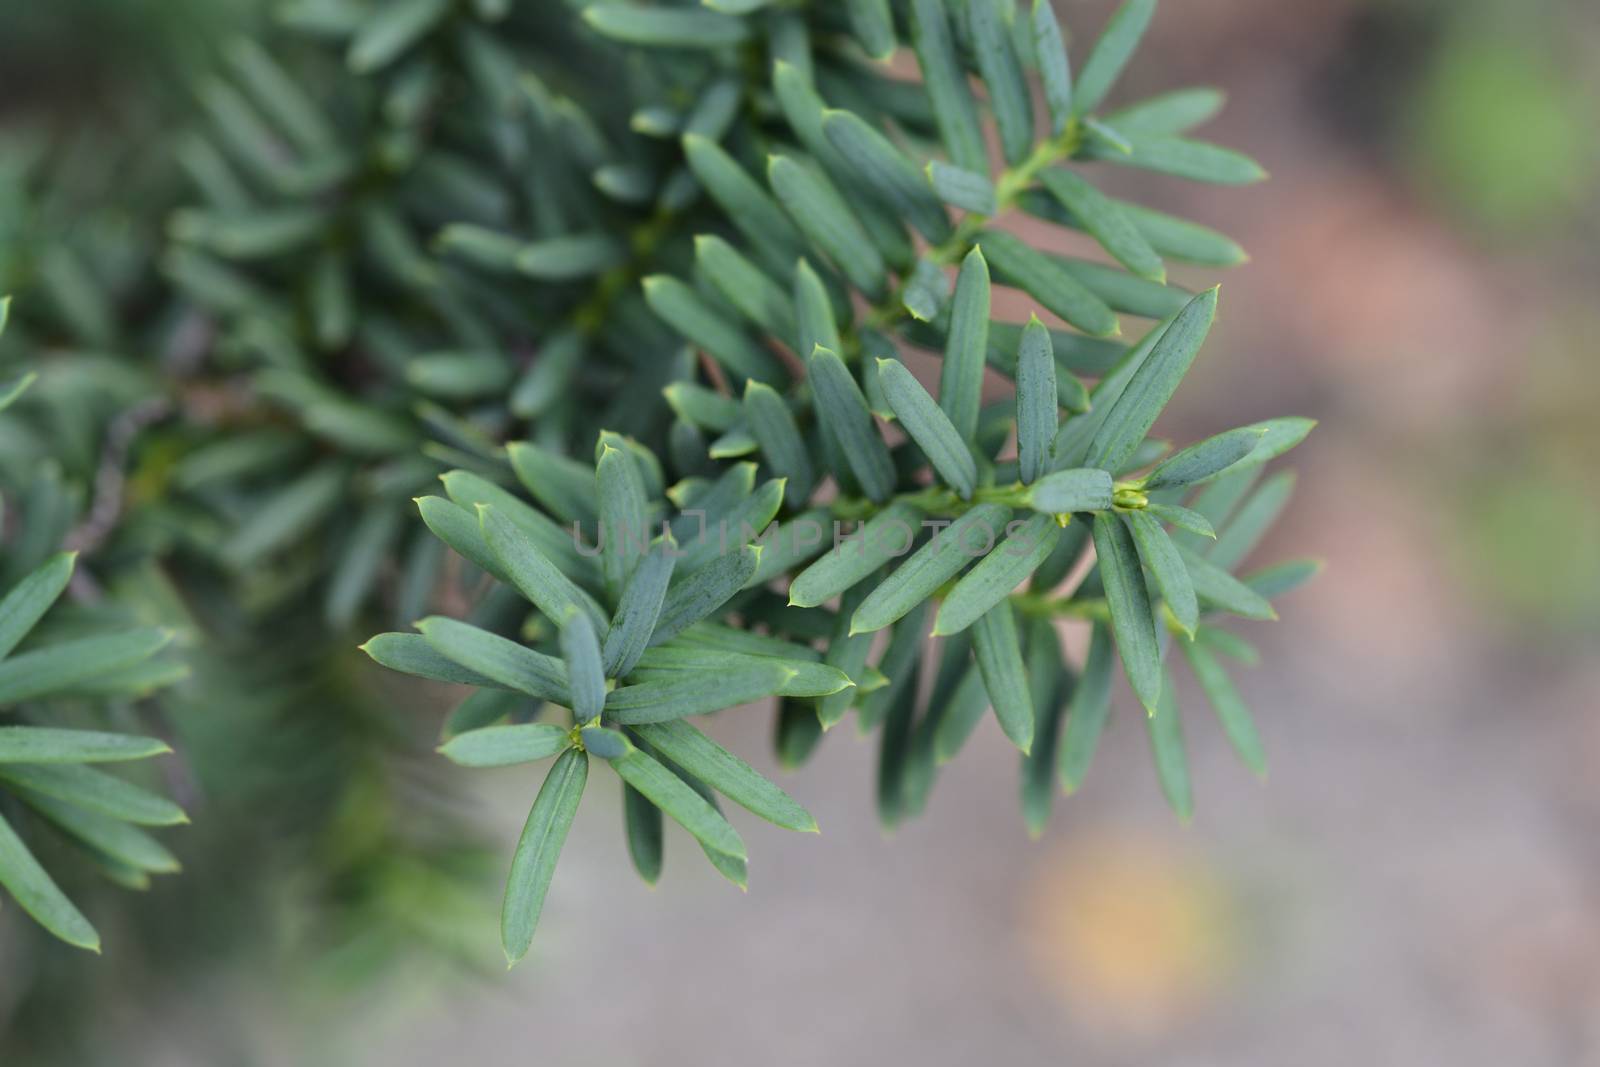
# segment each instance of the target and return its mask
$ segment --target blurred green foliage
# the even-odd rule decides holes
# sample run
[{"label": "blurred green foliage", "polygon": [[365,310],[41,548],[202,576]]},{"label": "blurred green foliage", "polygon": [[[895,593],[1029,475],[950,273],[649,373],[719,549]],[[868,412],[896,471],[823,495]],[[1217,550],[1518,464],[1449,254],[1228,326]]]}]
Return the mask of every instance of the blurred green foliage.
[{"label": "blurred green foliage", "polygon": [[1515,5],[1451,22],[1422,68],[1415,97],[1403,106],[1402,148],[1432,189],[1489,234],[1523,240],[1548,234],[1568,220],[1591,196],[1600,170],[1600,110],[1593,56],[1583,57],[1581,38],[1576,49],[1557,47],[1561,20],[1540,21],[1537,5]]}]

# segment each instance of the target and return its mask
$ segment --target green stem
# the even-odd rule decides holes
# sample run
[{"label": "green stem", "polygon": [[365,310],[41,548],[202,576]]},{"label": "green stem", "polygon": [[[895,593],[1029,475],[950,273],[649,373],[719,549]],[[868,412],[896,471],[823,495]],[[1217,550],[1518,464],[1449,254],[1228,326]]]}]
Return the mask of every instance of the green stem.
[{"label": "green stem", "polygon": [[[997,210],[992,216],[968,212],[956,226],[950,236],[925,252],[923,257],[941,265],[957,264],[970,252],[987,223],[1015,208],[1020,197],[1032,186],[1041,171],[1069,159],[1081,145],[1083,128],[1075,118],[1060,135],[1042,141],[1024,162],[1002,170],[995,180]],[[898,494],[882,505],[863,498],[839,497],[829,505],[834,518],[866,520],[892,504],[904,503],[930,514],[958,516],[977,503],[990,502],[1027,507],[1027,489],[1020,482],[1007,486],[981,486],[969,501],[940,486]],[[891,329],[908,315],[903,298],[908,278],[903,277],[884,300],[872,306],[859,326],[851,323],[843,339],[849,356],[860,354],[859,328]]]},{"label": "green stem", "polygon": [[867,519],[895,504],[906,504],[927,514],[958,516],[980,503],[996,503],[1025,508],[1028,504],[1028,487],[1018,482],[1002,486],[979,486],[971,499],[963,499],[952,490],[939,485],[897,494],[882,504],[863,497],[839,497],[828,504],[833,516],[842,519]]},{"label": "green stem", "polygon": [[[1014,167],[1003,169],[995,180],[997,211],[992,215],[969,213],[962,218],[948,238],[927,250],[922,257],[941,265],[956,265],[971,251],[984,227],[990,222],[1014,209],[1022,194],[1030,188],[1040,172],[1070,158],[1082,144],[1082,127],[1075,118],[1062,133],[1039,143],[1028,158]],[[862,325],[883,330],[895,326],[909,314],[903,300],[907,279],[903,278],[884,300],[872,306]],[[857,343],[853,331],[849,339],[852,345]]]},{"label": "green stem", "polygon": [[1014,594],[1010,598],[1013,605],[1026,615],[1033,617],[1066,618],[1107,621],[1111,618],[1108,602],[1103,598],[1089,598],[1055,597],[1044,593],[1026,592]]}]

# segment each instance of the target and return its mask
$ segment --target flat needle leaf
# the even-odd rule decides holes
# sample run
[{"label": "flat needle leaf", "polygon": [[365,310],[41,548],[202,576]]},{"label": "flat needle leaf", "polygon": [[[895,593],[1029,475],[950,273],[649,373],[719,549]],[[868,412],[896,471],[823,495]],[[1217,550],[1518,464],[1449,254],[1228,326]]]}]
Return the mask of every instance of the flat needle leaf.
[{"label": "flat needle leaf", "polygon": [[532,941],[559,856],[577,811],[588,775],[588,755],[580,749],[567,749],[553,765],[534,802],[513,857],[502,909],[502,942],[509,966],[525,957]]}]

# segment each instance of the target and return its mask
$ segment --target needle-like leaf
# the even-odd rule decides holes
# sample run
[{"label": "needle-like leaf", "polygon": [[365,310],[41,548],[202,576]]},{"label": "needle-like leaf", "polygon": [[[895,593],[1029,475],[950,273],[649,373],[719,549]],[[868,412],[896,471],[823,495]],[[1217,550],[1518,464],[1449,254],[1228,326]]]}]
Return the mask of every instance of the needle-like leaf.
[{"label": "needle-like leaf", "polygon": [[1220,434],[1182,450],[1164,460],[1139,481],[1140,487],[1148,491],[1192,485],[1211,478],[1251,454],[1261,442],[1267,430],[1255,427],[1245,427]]},{"label": "needle-like leaf", "polygon": [[1060,540],[1062,531],[1052,515],[1040,514],[1021,524],[959,580],[940,605],[933,631],[936,636],[961,632],[1006,598],[1038,568]]},{"label": "needle-like leaf", "polygon": [[976,505],[942,530],[937,530],[930,541],[897,567],[866,599],[852,616],[851,632],[876,631],[897,621],[928,600],[936,590],[974,561],[992,552],[1011,513],[1008,507],[993,502]]},{"label": "needle-like leaf", "polygon": [[723,210],[726,217],[763,253],[766,261],[780,268],[784,280],[805,247],[805,240],[769,192],[715,142],[703,136],[688,134],[683,139],[685,157],[694,175]]},{"label": "needle-like leaf", "polygon": [[793,307],[796,328],[783,336],[797,338],[796,353],[809,354],[819,346],[838,352],[842,344],[830,297],[823,282],[808,260],[803,257],[796,264],[794,280]]},{"label": "needle-like leaf", "polygon": [[1035,316],[1023,331],[1018,351],[1015,375],[1016,387],[1018,456],[1020,481],[1031,484],[1048,471],[1050,453],[1057,430],[1059,400],[1057,384],[1057,370],[1050,333]]},{"label": "needle-like leaf", "polygon": [[504,688],[501,684],[483,674],[467,669],[436,650],[421,634],[383,633],[375,636],[358,647],[376,662],[393,670],[436,681],[487,688]]},{"label": "needle-like leaf", "polygon": [[964,259],[956,284],[939,385],[939,404],[960,436],[971,445],[975,440],[987,347],[991,297],[988,266],[981,248],[974,248]]},{"label": "needle-like leaf", "polygon": [[150,833],[139,827],[115,818],[87,810],[62,800],[25,790],[19,790],[18,795],[31,808],[73,838],[108,857],[143,872],[155,874],[176,873],[182,868],[176,857]]},{"label": "needle-like leaf", "polygon": [[1199,607],[1194,587],[1182,557],[1156,518],[1142,510],[1118,512],[1131,533],[1139,554],[1169,610],[1192,641],[1199,620]]},{"label": "needle-like leaf", "polygon": [[51,933],[70,944],[96,952],[100,951],[99,935],[91,924],[61,891],[32,855],[4,817],[0,814],[0,882],[24,910]]},{"label": "needle-like leaf", "polygon": [[1135,544],[1125,525],[1113,514],[1101,511],[1093,519],[1093,536],[1098,564],[1124,669],[1135,694],[1148,711],[1153,712],[1160,693],[1161,661],[1153,612]]},{"label": "needle-like leaf", "polygon": [[684,336],[703,349],[730,372],[739,377],[770,381],[782,381],[783,371],[775,357],[752,339],[734,322],[730,321],[714,309],[691,288],[675,278],[665,275],[651,275],[642,281],[645,298],[652,311]]},{"label": "needle-like leaf", "polygon": [[1321,561],[1310,559],[1299,559],[1268,567],[1247,576],[1244,580],[1247,586],[1260,595],[1270,600],[1286,594],[1312,578],[1322,569]]},{"label": "needle-like leaf", "polygon": [[894,492],[895,471],[887,449],[874,423],[865,398],[838,355],[828,349],[818,348],[811,355],[809,361],[809,379],[816,396],[818,416],[827,432],[831,434],[843,452],[853,474],[869,497],[881,503]]},{"label": "needle-like leaf", "polygon": [[173,634],[168,630],[145,628],[122,633],[77,639],[10,656],[0,662],[0,707],[60,692],[72,692],[87,686],[96,679],[145,661],[171,642]]},{"label": "needle-like leaf", "polygon": [[1170,675],[1162,670],[1163,679],[1158,702],[1148,718],[1147,726],[1158,777],[1169,805],[1184,823],[1193,815],[1192,788],[1176,694]]},{"label": "needle-like leaf", "polygon": [[1077,114],[1089,114],[1098,108],[1125,67],[1155,12],[1156,0],[1127,0],[1113,16],[1092,49],[1077,80],[1075,106]]},{"label": "needle-like leaf", "polygon": [[581,723],[589,722],[600,715],[607,694],[606,677],[602,662],[601,649],[592,622],[582,610],[575,607],[569,610],[561,623],[560,646],[567,673],[571,708],[577,721]]},{"label": "needle-like leaf", "polygon": [[1253,719],[1224,667],[1204,644],[1197,642],[1182,642],[1181,648],[1195,676],[1239,757],[1259,777],[1265,777],[1267,770],[1265,753]]},{"label": "needle-like leaf", "polygon": [[909,5],[913,47],[916,53],[941,137],[956,165],[975,172],[987,169],[987,155],[976,105],[968,86],[966,73],[959,62],[951,36],[949,13],[943,0],[911,0]]},{"label": "needle-like leaf", "polygon": [[635,731],[655,749],[704,783],[738,804],[770,822],[791,830],[816,832],[817,826],[813,817],[787,793],[759,774],[746,763],[688,723],[680,721],[636,726]]},{"label": "needle-like leaf", "polygon": [[374,10],[362,23],[348,50],[347,61],[352,71],[367,74],[391,63],[427,34],[449,12],[450,0],[399,0]]},{"label": "needle-like leaf", "polygon": [[1124,134],[1169,136],[1182,134],[1214,117],[1222,108],[1226,97],[1221,90],[1201,87],[1173,91],[1143,100],[1108,114],[1105,121]]},{"label": "needle-like leaf", "polygon": [[1268,176],[1257,162],[1239,153],[1213,144],[1176,137],[1156,137],[1140,136],[1132,141],[1127,151],[1100,147],[1092,143],[1085,148],[1085,155],[1090,158],[1203,182],[1227,185],[1247,185],[1263,180]]},{"label": "needle-like leaf", "polygon": [[141,787],[83,764],[15,764],[0,764],[0,780],[110,817],[137,824],[162,826],[186,824],[190,820],[180,807],[168,799]]},{"label": "needle-like leaf", "polygon": [[1033,0],[1030,28],[1035,60],[1039,73],[1044,97],[1049,113],[1052,136],[1061,136],[1075,117],[1071,71],[1061,31],[1050,0]]},{"label": "needle-like leaf", "polygon": [[889,0],[859,0],[846,5],[854,35],[866,53],[878,61],[888,59],[894,52],[897,45]]},{"label": "needle-like leaf", "polygon": [[593,598],[574,583],[506,516],[495,507],[479,504],[477,511],[484,541],[513,585],[550,620],[558,622],[571,610],[583,611],[592,621],[604,621],[603,612]]},{"label": "needle-like leaf", "polygon": [[997,126],[1004,156],[1013,165],[1021,163],[1029,154],[1033,145],[1033,116],[1030,93],[1014,48],[1012,33],[1000,4],[988,3],[968,3],[967,8],[973,55],[988,92],[990,106]]},{"label": "needle-like leaf", "polygon": [[998,211],[998,192],[988,176],[964,170],[934,159],[926,167],[927,182],[940,201],[979,215],[995,215]]},{"label": "needle-like leaf", "polygon": [[1224,526],[1220,527],[1216,544],[1206,554],[1208,559],[1218,567],[1226,570],[1234,568],[1248,557],[1286,506],[1296,484],[1294,471],[1282,471],[1268,479],[1244,502]]},{"label": "needle-like leaf", "polygon": [[1210,539],[1216,539],[1215,530],[1205,516],[1195,511],[1178,505],[1155,503],[1150,503],[1147,508],[1148,512],[1162,522],[1170,524],[1186,532]]},{"label": "needle-like leaf", "polygon": [[1031,750],[1022,757],[1021,804],[1029,835],[1036,839],[1042,835],[1048,821],[1055,794],[1054,783],[1057,753],[1066,701],[1073,685],[1073,678],[1063,659],[1060,640],[1054,620],[1044,617],[1031,620],[1026,631],[1026,660],[1030,693],[1034,707],[1036,736]]},{"label": "needle-like leaf", "polygon": [[24,726],[0,726],[0,763],[94,763],[142,759],[170,752],[171,748],[160,739],[96,731]]},{"label": "needle-like leaf", "polygon": [[1257,620],[1272,620],[1278,617],[1266,598],[1208,559],[1185,549],[1179,549],[1199,600],[1206,607]]},{"label": "needle-like leaf", "polygon": [[479,768],[506,766],[541,760],[558,754],[571,746],[571,732],[562,727],[547,722],[486,727],[467,731],[452,738],[437,750],[459,766]]},{"label": "needle-like leaf", "polygon": [[[783,338],[795,337],[795,325],[792,304],[784,290],[755,264],[722,238],[714,235],[700,235],[695,238],[696,266],[724,297],[750,322],[770,334]],[[670,388],[684,388],[688,383],[675,383]]]},{"label": "needle-like leaf", "polygon": [[714,852],[740,860],[748,858],[743,841],[726,819],[704,798],[654,758],[627,742],[622,735],[609,731],[585,730],[585,742],[593,747],[588,735],[610,734],[621,741],[622,747],[614,753],[603,754],[620,777],[682,826],[706,848]]},{"label": "needle-like leaf", "polygon": [[1040,174],[1041,184],[1071,213],[1109,254],[1136,275],[1160,283],[1165,283],[1166,273],[1159,257],[1141,232],[1116,204],[1076,173],[1065,169],[1051,169]]},{"label": "needle-like leaf", "polygon": [[647,885],[654,886],[659,879],[663,864],[664,842],[662,813],[658,807],[631,785],[623,781],[624,826],[630,859],[641,878]]},{"label": "needle-like leaf", "polygon": [[470,671],[488,677],[498,684],[539,698],[565,704],[569,701],[566,670],[562,662],[509,639],[457,620],[432,615],[414,624],[423,637],[435,651]]},{"label": "needle-like leaf", "polygon": [[749,28],[745,20],[717,11],[691,8],[669,9],[641,6],[629,3],[601,3],[586,7],[583,12],[585,20],[600,34],[622,42],[649,47],[699,49],[718,48],[740,44],[749,36]]},{"label": "needle-like leaf", "polygon": [[1113,310],[1059,264],[1012,234],[997,230],[986,230],[981,237],[981,248],[1003,280],[1026,291],[1049,310],[1074,326],[1094,336],[1107,337],[1118,333],[1120,328]]},{"label": "needle-like leaf", "polygon": [[751,381],[746,383],[744,409],[747,422],[774,474],[786,480],[785,497],[792,508],[800,506],[809,498],[814,480],[812,463],[795,419],[786,402],[775,390],[763,383]]},{"label": "needle-like leaf", "polygon": [[1026,496],[1028,504],[1036,510],[1050,514],[1063,514],[1104,511],[1113,505],[1113,482],[1110,474],[1104,470],[1090,467],[1056,471],[1040,479],[1029,487]]},{"label": "needle-like leaf", "polygon": [[546,778],[532,807],[513,856],[502,909],[501,929],[503,946],[509,965],[513,965],[525,956],[531,945],[559,856],[577,811],[588,775],[588,756],[583,750],[569,749],[556,760]]},{"label": "needle-like leaf", "polygon": [[1142,361],[1122,392],[1113,402],[1088,450],[1084,465],[1114,471],[1133,454],[1172,396],[1197,355],[1214,320],[1218,290],[1211,289],[1195,297],[1177,316],[1152,347],[1147,358]]},{"label": "needle-like leaf", "polygon": [[980,671],[974,663],[962,677],[948,698],[948,707],[942,708],[934,739],[934,755],[937,763],[947,762],[956,756],[990,707],[990,700]]},{"label": "needle-like leaf", "polygon": [[1001,603],[981,617],[972,628],[973,647],[985,690],[1004,733],[1024,754],[1030,751],[1035,735],[1034,709],[1015,621],[1010,603]]},{"label": "needle-like leaf", "polygon": [[977,465],[970,448],[950,419],[905,366],[897,360],[878,360],[879,375],[886,399],[903,427],[922,450],[942,480],[962,498],[969,498],[975,490],[978,476]]},{"label": "needle-like leaf", "polygon": [[824,113],[823,128],[829,140],[879,198],[932,242],[940,242],[949,236],[951,227],[948,216],[925,176],[910,159],[886,137],[851,111],[831,110]]},{"label": "needle-like leaf", "polygon": [[662,644],[694,624],[712,615],[745,586],[756,570],[759,551],[747,545],[737,550],[717,555],[711,562],[673,583],[668,590],[650,640],[651,645]]},{"label": "needle-like leaf", "polygon": [[1110,630],[1104,623],[1096,623],[1092,631],[1086,661],[1066,712],[1066,725],[1059,758],[1059,774],[1063,789],[1069,793],[1075,792],[1082,784],[1110,711],[1114,647]]},{"label": "needle-like leaf", "polygon": [[647,648],[661,612],[676,562],[676,549],[669,536],[656,541],[628,578],[606,636],[603,648],[604,673],[608,677],[625,677]]},{"label": "needle-like leaf", "polygon": [[713,672],[693,673],[687,672],[667,678],[653,679],[615,689],[608,694],[605,710],[605,721],[631,725],[669,721],[758,701],[782,694],[796,673],[794,669],[780,664],[750,666]]},{"label": "needle-like leaf", "polygon": [[16,584],[0,602],[0,660],[10,653],[61,594],[71,577],[76,559],[76,553],[65,552],[55,555]]},{"label": "needle-like leaf", "polygon": [[769,161],[768,180],[788,215],[815,246],[823,251],[844,276],[872,299],[882,298],[887,287],[887,268],[882,255],[838,190],[821,174],[789,156],[775,155]]}]

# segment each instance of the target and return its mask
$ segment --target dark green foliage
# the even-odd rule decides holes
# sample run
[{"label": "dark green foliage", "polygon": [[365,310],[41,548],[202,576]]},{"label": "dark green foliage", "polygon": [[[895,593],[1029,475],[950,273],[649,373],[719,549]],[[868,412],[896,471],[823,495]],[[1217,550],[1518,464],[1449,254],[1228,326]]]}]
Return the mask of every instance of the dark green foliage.
[{"label": "dark green foliage", "polygon": [[[9,795],[79,847],[116,879],[147,883],[149,874],[177,871],[177,860],[137,825],[170,825],[188,821],[181,809],[161,796],[87,765],[145,759],[173,751],[159,739],[92,730],[30,725],[51,701],[88,694],[133,696],[175,676],[153,659],[171,642],[171,632],[149,628],[38,643],[26,640],[65,589],[74,569],[75,553],[61,553],[49,559],[0,597],[0,707],[11,713],[0,727],[0,800]],[[0,882],[29,915],[56,936],[76,946],[100,951],[100,935],[60,889],[4,816],[0,814]]]},{"label": "dark green foliage", "polygon": [[[1310,575],[1304,563],[1235,576],[1287,502],[1293,476],[1260,470],[1307,435],[1309,421],[1284,418],[1221,434],[1175,454],[1149,435],[1206,341],[1219,296],[1168,285],[1165,261],[1228,266],[1244,256],[1224,235],[1109,194],[1119,165],[1228,184],[1261,177],[1252,161],[1189,136],[1219,103],[1209,90],[1184,91],[1101,113],[1156,4],[1127,2],[1073,74],[1051,6],[985,0],[786,4],[401,3],[295,9],[267,41],[222,47],[182,124],[181,174],[158,183],[167,227],[124,255],[55,222],[72,213],[46,199],[20,268],[0,262],[0,284],[17,286],[21,342],[0,353],[0,486],[22,506],[0,573],[0,704],[18,719],[0,728],[0,882],[53,934],[92,948],[96,935],[11,828],[14,811],[73,840],[115,880],[131,885],[176,866],[145,826],[182,821],[160,794],[82,763],[162,754],[163,742],[59,729],[56,698],[70,695],[93,716],[176,679],[166,631],[138,623],[192,600],[233,651],[290,642],[281,668],[360,645],[379,665],[427,680],[478,688],[450,713],[438,751],[467,768],[553,760],[509,867],[501,939],[512,963],[527,952],[593,763],[622,780],[626,848],[645,882],[662,875],[664,817],[682,824],[721,875],[745,885],[747,852],[716,794],[792,831],[817,828],[804,807],[688,719],[776,698],[778,760],[798,766],[850,712],[879,737],[878,814],[890,826],[921,811],[936,774],[990,710],[1022,759],[1024,820],[1036,834],[1049,816],[1053,773],[1078,788],[1111,709],[1115,657],[1145,709],[1162,787],[1184,818],[1193,807],[1168,649],[1176,642],[1242,758],[1260,771],[1261,743],[1218,653],[1240,648],[1218,617],[1275,618],[1271,602]],[[122,615],[48,640],[27,638],[73,569],[62,543],[85,549]],[[1023,213],[1075,231],[1089,259],[1043,253],[1012,224]],[[1024,290],[1054,322],[994,322],[994,286]],[[362,728],[364,699],[328,703],[350,746],[393,747]],[[1094,633],[1081,671],[1065,660],[1057,625],[1089,619]],[[904,44],[915,54],[920,84],[873,64]],[[900,359],[911,348],[942,360],[933,388]],[[930,628],[942,641],[930,698],[919,685]],[[37,381],[11,356],[58,348]],[[1097,560],[1073,589],[1060,588],[1092,539]],[[184,618],[196,661],[217,653]],[[1004,165],[991,168],[985,128],[992,120]],[[997,403],[989,371],[1017,386]],[[101,500],[106,476],[132,488]]]}]

